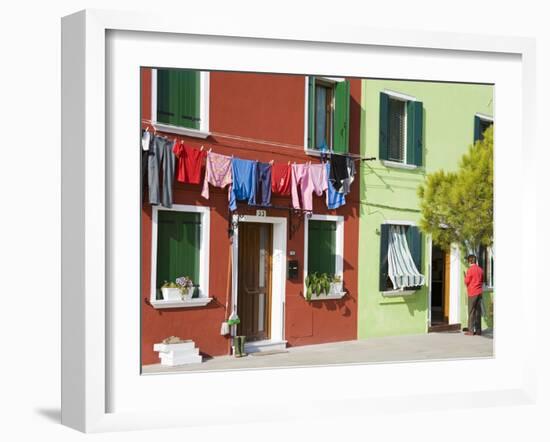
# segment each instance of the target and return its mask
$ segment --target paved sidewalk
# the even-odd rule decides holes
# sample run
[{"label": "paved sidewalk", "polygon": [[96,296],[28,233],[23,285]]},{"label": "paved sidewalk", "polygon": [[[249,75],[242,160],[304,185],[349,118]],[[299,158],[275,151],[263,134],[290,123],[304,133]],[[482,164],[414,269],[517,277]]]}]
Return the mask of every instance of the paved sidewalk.
[{"label": "paved sidewalk", "polygon": [[287,348],[285,352],[265,355],[253,354],[240,358],[235,358],[231,356],[223,356],[206,359],[201,363],[175,367],[166,367],[159,364],[148,365],[143,367],[143,374],[171,373],[244,369],[253,369],[323,365],[392,362],[434,360],[465,358],[485,358],[493,356],[493,341],[491,333],[480,336],[466,336],[461,333],[431,333],[429,334],[373,338],[362,340],[313,345]]}]

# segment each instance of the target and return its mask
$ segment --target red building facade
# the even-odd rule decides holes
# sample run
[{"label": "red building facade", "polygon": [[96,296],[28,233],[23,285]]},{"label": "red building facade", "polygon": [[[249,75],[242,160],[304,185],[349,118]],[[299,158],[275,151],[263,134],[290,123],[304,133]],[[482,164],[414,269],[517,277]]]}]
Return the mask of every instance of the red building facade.
[{"label": "red building facade", "polygon": [[[202,184],[173,183],[173,205],[184,207],[196,207],[208,214],[207,231],[202,231],[202,238],[208,237],[208,250],[201,250],[201,278],[206,279],[204,297],[211,298],[206,305],[164,308],[154,301],[154,274],[159,263],[155,219],[162,207],[155,208],[145,201],[141,213],[142,236],[141,251],[141,343],[142,365],[159,363],[158,355],[153,349],[153,345],[172,335],[193,340],[204,356],[230,355],[232,339],[220,333],[221,325],[236,307],[242,323],[254,323],[255,331],[264,330],[260,342],[296,346],[357,339],[357,297],[359,226],[359,179],[355,179],[346,198],[346,204],[334,210],[328,210],[324,196],[314,196],[312,219],[305,214],[283,209],[291,206],[291,197],[272,195],[272,208],[260,208],[266,212],[257,213],[258,208],[239,201],[236,212],[229,212],[227,188],[221,189],[210,186],[210,199],[201,197]],[[311,146],[312,117],[312,82],[305,76],[218,72],[200,73],[200,84],[190,105],[199,108],[200,122],[189,130],[172,130],[170,125],[157,124],[163,93],[158,87],[159,74],[157,70],[143,68],[141,75],[142,127],[156,127],[157,134],[182,142],[186,145],[240,158],[264,162],[319,163],[320,157]],[[338,299],[306,300],[304,280],[308,256],[307,229],[312,220],[334,220],[337,226],[336,267],[342,276],[345,295]],[[238,286],[247,278],[244,269],[258,261],[258,255],[263,258],[267,267],[260,270],[260,278],[266,278],[270,289],[262,299],[261,310],[267,312],[261,320],[247,318],[251,311],[257,311],[257,304],[243,305],[235,303],[235,295],[243,288]],[[359,154],[361,79],[347,79],[348,108],[344,123],[349,154]],[[325,115],[326,131],[335,147],[341,124],[330,113],[338,99],[338,92],[332,84],[343,80],[318,77],[320,85],[327,85],[327,95],[321,96],[329,104]],[[257,241],[244,241],[245,232]],[[264,247],[266,253],[255,254],[258,247]],[[262,233],[261,223],[269,225],[269,229]],[[288,267],[297,265],[297,273]]]}]

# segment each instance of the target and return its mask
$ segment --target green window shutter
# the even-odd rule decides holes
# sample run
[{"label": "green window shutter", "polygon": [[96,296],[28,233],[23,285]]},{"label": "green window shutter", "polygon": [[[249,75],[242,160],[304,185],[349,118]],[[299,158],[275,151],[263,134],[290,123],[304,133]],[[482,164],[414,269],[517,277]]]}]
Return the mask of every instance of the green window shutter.
[{"label": "green window shutter", "polygon": [[380,261],[379,284],[379,291],[387,291],[388,266],[388,256],[389,236],[390,224],[382,224],[380,231]]},{"label": "green window shutter", "polygon": [[409,226],[406,231],[406,237],[410,252],[418,271],[422,274],[422,234],[417,226]]},{"label": "green window shutter", "polygon": [[308,76],[308,104],[307,102],[308,109],[308,138],[307,147],[311,149],[315,148],[315,76]]},{"label": "green window shutter", "polygon": [[179,109],[177,125],[193,129],[200,129],[200,71],[184,70],[178,71],[179,93]]},{"label": "green window shutter", "polygon": [[337,82],[335,88],[335,104],[334,127],[334,145],[333,150],[338,153],[348,153],[349,133],[350,96],[350,84],[349,80],[341,82]]},{"label": "green window shutter", "polygon": [[310,220],[308,223],[308,273],[312,273],[316,272],[321,273],[335,274],[336,246],[336,222],[330,221],[324,221]]},{"label": "green window shutter", "polygon": [[379,117],[380,121],[379,140],[379,160],[388,160],[389,144],[389,95],[380,92],[380,115]]},{"label": "green window shutter", "polygon": [[167,69],[157,69],[157,121],[168,124],[174,125],[178,124],[180,86],[178,76],[178,71]]},{"label": "green window shutter", "polygon": [[423,137],[423,103],[418,101],[407,101],[407,163],[422,166]]},{"label": "green window shutter", "polygon": [[482,139],[482,127],[481,120],[478,116],[474,116],[474,143]]},{"label": "green window shutter", "polygon": [[158,214],[157,251],[157,290],[166,281],[172,281],[181,276],[189,276],[195,284],[199,284],[200,272],[201,214],[196,213],[159,210]]}]

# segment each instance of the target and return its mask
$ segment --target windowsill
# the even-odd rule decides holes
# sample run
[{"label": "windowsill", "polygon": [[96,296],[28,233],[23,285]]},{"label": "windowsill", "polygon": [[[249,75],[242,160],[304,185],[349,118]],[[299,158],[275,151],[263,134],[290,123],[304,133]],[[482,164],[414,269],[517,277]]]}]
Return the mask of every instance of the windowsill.
[{"label": "windowsill", "polygon": [[386,160],[381,160],[381,162],[384,166],[394,168],[399,168],[403,169],[412,170],[420,169],[422,167],[420,166],[392,161]]},{"label": "windowsill", "polygon": [[385,297],[409,296],[415,294],[417,291],[417,289],[400,289],[398,290],[390,290],[381,292],[381,295]]},{"label": "windowsill", "polygon": [[156,122],[153,125],[156,130],[158,131],[172,133],[180,135],[184,135],[198,138],[205,139],[210,136],[210,132],[193,129]]},{"label": "windowsill", "polygon": [[[330,293],[325,295],[325,294],[318,295],[316,294],[312,294],[311,299],[308,301],[313,301],[334,300],[341,299],[345,296],[347,292],[343,291],[342,292]],[[305,293],[304,296],[305,298]]]},{"label": "windowsill", "polygon": [[179,308],[200,307],[205,306],[211,302],[213,298],[205,297],[199,297],[197,298],[193,298],[186,300],[151,300],[150,302],[152,306],[156,309]]},{"label": "windowsill", "polygon": [[317,157],[321,157],[322,154],[330,155],[332,151],[330,150],[322,151],[317,149],[305,148],[305,151],[306,155],[314,156]]}]

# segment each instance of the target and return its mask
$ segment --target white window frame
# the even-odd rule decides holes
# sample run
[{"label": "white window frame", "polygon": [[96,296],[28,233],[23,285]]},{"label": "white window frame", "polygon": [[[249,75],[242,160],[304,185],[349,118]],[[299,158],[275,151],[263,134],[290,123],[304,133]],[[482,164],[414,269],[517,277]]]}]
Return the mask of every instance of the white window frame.
[{"label": "white window frame", "polygon": [[[404,155],[403,162],[401,162],[390,160],[381,160],[382,164],[387,167],[407,169],[412,170],[421,168],[423,166],[418,166],[414,164],[407,163],[407,141],[408,119],[408,108],[405,104],[405,114],[404,137]],[[385,89],[381,92],[387,95],[392,99],[398,100],[406,103],[418,101],[416,97],[412,96],[402,93],[390,90]]]},{"label": "white window frame", "polygon": [[[325,221],[336,222],[335,249],[335,276],[339,276],[344,282],[343,273],[344,237],[344,217],[339,215],[326,215],[312,214],[310,217],[305,216],[304,229],[304,254],[303,277],[304,295],[307,291],[305,282],[308,274],[308,261],[309,221]],[[327,299],[340,299],[345,293],[344,291],[340,294],[333,297],[328,296],[319,297],[318,300]]]},{"label": "white window frame", "polygon": [[492,269],[493,265],[494,255],[493,247],[489,246],[485,246],[486,252],[486,263],[487,273],[486,277],[488,282],[483,284],[483,289],[489,291],[493,290],[494,282],[492,279]]},{"label": "white window frame", "polygon": [[179,135],[184,135],[204,139],[210,135],[209,118],[210,112],[210,71],[200,71],[200,129],[194,129],[171,125],[163,123],[157,121],[157,68],[152,68],[151,83],[151,121],[156,130],[169,133],[173,133]]},{"label": "white window frame", "polygon": [[[419,290],[413,290],[402,288],[400,289],[392,289],[383,291],[379,291],[383,297],[401,296],[406,296],[415,294]],[[406,226],[419,226],[414,221],[406,220],[384,220],[381,224],[397,225]],[[425,280],[425,285],[427,285],[428,278],[424,274]],[[422,269],[418,269],[420,273]],[[381,231],[380,234],[381,237]],[[378,264],[381,265],[381,263]]]},{"label": "white window frame", "polygon": [[[152,213],[151,261],[150,302],[153,307],[158,309],[163,308],[174,308],[203,306],[209,303],[212,299],[209,295],[209,272],[210,268],[209,263],[210,239],[210,208],[203,206],[184,205],[174,204],[170,209],[162,206],[152,206]],[[158,212],[161,211],[173,211],[191,213],[200,213],[201,217],[201,224],[199,256],[200,269],[199,286],[199,297],[181,301],[157,300],[156,295],[157,263],[158,233]]]},{"label": "white window frame", "polygon": [[[322,153],[319,149],[308,148],[309,113],[309,80],[310,76],[304,76],[305,81],[304,85],[305,91],[304,95],[305,99],[304,112],[304,150],[307,155],[320,157]],[[330,84],[334,85],[337,83],[346,81],[347,79],[338,77],[315,76],[315,78]],[[334,115],[336,111],[335,102],[335,92],[332,97],[333,117],[333,121],[331,121],[331,133],[334,134]],[[327,152],[333,152],[333,146],[330,146]]]}]

